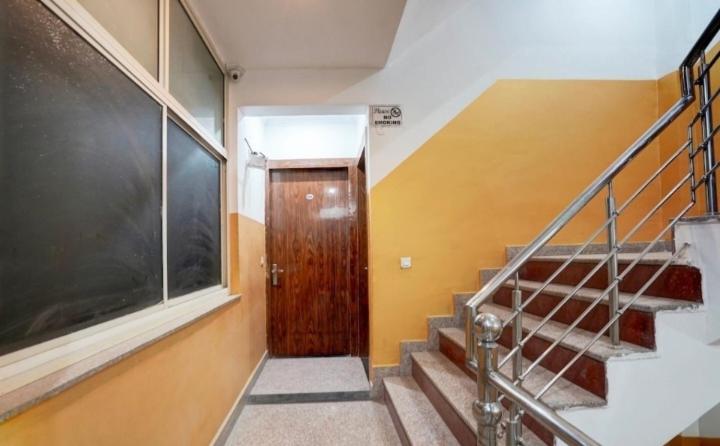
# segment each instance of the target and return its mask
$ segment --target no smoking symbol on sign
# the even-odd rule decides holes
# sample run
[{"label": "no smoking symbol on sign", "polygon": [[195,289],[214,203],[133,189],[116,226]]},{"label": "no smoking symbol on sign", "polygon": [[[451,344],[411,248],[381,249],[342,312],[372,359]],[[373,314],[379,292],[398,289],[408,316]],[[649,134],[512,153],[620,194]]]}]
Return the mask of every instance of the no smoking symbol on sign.
[{"label": "no smoking symbol on sign", "polygon": [[398,127],[402,125],[402,108],[398,105],[375,105],[371,107],[372,115],[372,125],[375,127]]}]

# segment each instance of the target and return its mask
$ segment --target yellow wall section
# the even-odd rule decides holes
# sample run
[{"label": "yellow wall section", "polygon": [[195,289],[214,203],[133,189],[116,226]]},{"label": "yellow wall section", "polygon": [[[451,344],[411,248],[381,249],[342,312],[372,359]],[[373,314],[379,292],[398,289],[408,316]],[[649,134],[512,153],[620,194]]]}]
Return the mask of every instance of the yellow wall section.
[{"label": "yellow wall section", "polygon": [[[503,266],[505,245],[527,243],[657,118],[656,81],[548,81],[504,80],[491,87],[389,175],[371,190],[372,290],[371,328],[373,365],[396,364],[399,359],[399,341],[426,338],[426,316],[451,313],[452,291],[478,290],[478,269]],[[658,165],[658,147],[654,145],[631,164],[628,173],[616,182],[619,197],[627,197]],[[604,201],[598,200],[553,242],[580,242],[604,220]],[[659,183],[650,188],[628,212],[629,218],[635,222],[657,201],[660,191]],[[635,240],[650,239],[660,230],[660,217],[650,221]],[[399,268],[399,256],[413,256],[413,268],[405,271]],[[629,226],[623,221],[622,232]]]},{"label": "yellow wall section", "polygon": [[[242,299],[140,352],[83,381],[69,389],[0,425],[0,444],[5,445],[102,446],[125,445],[204,445],[210,442],[265,350],[265,276],[262,269],[251,264],[264,253],[264,225],[234,214],[231,219],[229,246],[240,246],[238,261],[241,266],[237,287],[243,294]],[[235,234],[241,234],[240,240],[234,240]]]}]

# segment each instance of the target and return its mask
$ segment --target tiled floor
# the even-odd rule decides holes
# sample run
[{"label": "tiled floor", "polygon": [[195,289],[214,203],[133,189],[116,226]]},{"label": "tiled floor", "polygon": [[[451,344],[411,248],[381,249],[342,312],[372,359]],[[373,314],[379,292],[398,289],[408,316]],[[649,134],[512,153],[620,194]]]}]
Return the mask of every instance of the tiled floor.
[{"label": "tiled floor", "polygon": [[401,444],[387,409],[382,403],[371,401],[292,404],[249,405],[244,408],[226,444],[230,446],[337,446],[397,445]]},{"label": "tiled floor", "polygon": [[325,358],[304,358],[268,359],[259,377],[252,390],[250,395],[321,393],[369,391],[369,384],[361,359],[356,357],[329,357]]},{"label": "tiled floor", "polygon": [[[369,382],[362,362],[359,358],[343,357],[318,358],[269,359],[264,365],[230,434],[225,446],[279,446],[330,445],[334,446],[399,445],[400,441],[384,403],[369,400]],[[329,402],[305,402],[308,396],[319,396],[314,401],[333,401]],[[360,401],[347,401],[347,399],[360,399]]]}]

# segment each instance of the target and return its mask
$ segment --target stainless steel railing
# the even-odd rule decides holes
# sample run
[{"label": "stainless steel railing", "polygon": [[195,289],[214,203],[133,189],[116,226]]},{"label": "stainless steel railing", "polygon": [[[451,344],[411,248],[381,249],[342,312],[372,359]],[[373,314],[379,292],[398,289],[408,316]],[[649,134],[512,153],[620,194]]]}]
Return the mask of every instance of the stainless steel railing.
[{"label": "stainless steel railing", "polygon": [[[687,245],[681,246],[661,264],[651,278],[621,306],[619,296],[619,285],[659,242],[668,238],[674,226],[696,205],[696,189],[704,188],[705,210],[709,215],[717,212],[716,170],[720,164],[715,158],[714,139],[720,128],[714,125],[712,107],[720,92],[712,90],[711,79],[713,68],[720,57],[718,50],[708,61],[706,51],[720,30],[720,11],[718,11],[679,67],[681,98],[675,103],[527,246],[466,303],[466,363],[478,373],[478,397],[474,409],[478,422],[478,444],[495,446],[497,438],[497,428],[503,415],[502,399],[507,399],[510,407],[507,418],[507,445],[512,446],[522,444],[522,416],[526,412],[556,436],[571,445],[598,445],[595,441],[564,420],[540,400],[552,387],[605,334],[613,345],[620,345],[620,318],[628,309],[685,250]],[[577,249],[538,287],[526,299],[522,298],[519,281],[520,269],[604,190],[608,191],[605,200],[605,218],[584,243]],[[686,140],[618,207],[613,182],[635,158],[641,153],[694,102],[696,95],[699,99],[699,108],[688,124]],[[587,273],[531,331],[524,335],[522,321],[526,308],[575,260],[596,240],[604,234],[608,253]],[[576,328],[590,312],[607,299],[609,309],[608,322],[538,391],[532,394],[523,388],[523,382]],[[604,266],[607,270],[608,284],[544,351],[523,370],[523,348]],[[620,238],[618,232],[618,220],[643,193],[685,153],[689,156],[687,171],[660,200]],[[669,202],[683,200],[679,210],[644,249],[620,272],[618,266],[618,254]],[[482,305],[490,300],[500,288],[512,285],[512,312],[505,322],[488,313],[478,314]],[[512,334],[510,351],[498,365],[496,342],[503,330],[509,327]],[[498,370],[512,360],[512,376],[507,377]],[[702,154],[702,177],[696,178],[696,160]],[[685,188],[689,191],[686,202],[678,192]],[[696,132],[701,134],[700,142],[696,144]]]}]

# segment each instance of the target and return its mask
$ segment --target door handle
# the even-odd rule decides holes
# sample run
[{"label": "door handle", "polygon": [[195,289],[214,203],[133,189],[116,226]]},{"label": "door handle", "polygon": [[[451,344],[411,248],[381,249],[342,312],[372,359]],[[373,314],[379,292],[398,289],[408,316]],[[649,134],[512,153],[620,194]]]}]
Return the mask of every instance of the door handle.
[{"label": "door handle", "polygon": [[278,286],[278,274],[284,272],[284,270],[282,269],[278,269],[278,265],[274,263],[271,266],[271,285],[274,286]]}]

